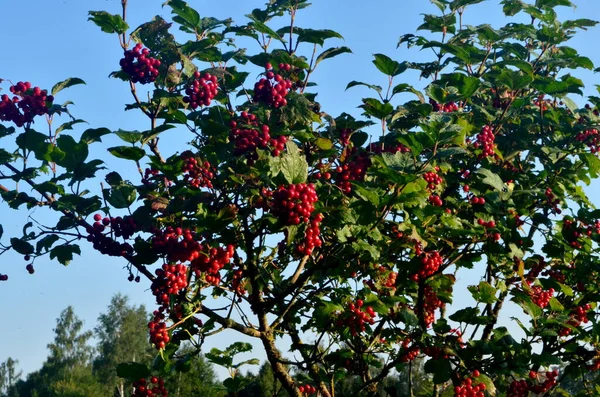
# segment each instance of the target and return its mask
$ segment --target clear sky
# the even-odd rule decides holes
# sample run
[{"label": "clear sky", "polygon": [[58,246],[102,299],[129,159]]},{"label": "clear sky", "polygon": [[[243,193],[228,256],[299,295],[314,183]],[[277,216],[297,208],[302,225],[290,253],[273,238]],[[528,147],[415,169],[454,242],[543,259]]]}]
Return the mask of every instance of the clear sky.
[{"label": "clear sky", "polygon": [[[58,101],[72,100],[76,105],[71,109],[75,117],[86,120],[92,128],[143,130],[147,128],[145,121],[139,114],[123,111],[124,104],[131,101],[127,85],[120,81],[108,78],[109,73],[117,69],[122,53],[115,35],[107,35],[86,19],[88,10],[105,10],[117,14],[120,9],[120,0],[0,0],[0,24],[3,36],[0,59],[0,78],[14,81],[30,81],[34,85],[49,89],[55,83],[69,77],[79,77],[86,81],[88,85],[74,87],[60,94]],[[34,276],[27,274],[22,256],[10,253],[0,256],[0,273],[9,273],[10,280],[0,284],[0,363],[10,356],[19,360],[21,369],[26,373],[38,369],[47,355],[46,345],[52,340],[55,319],[66,306],[71,305],[89,328],[94,328],[98,314],[106,309],[112,295],[119,292],[129,295],[133,303],[143,303],[151,310],[155,305],[147,284],[128,283],[123,260],[102,256],[85,247],[82,256],[76,258],[67,268],[43,258],[35,262],[36,272]],[[313,0],[314,5],[298,15],[298,26],[334,29],[342,34],[346,40],[327,44],[348,46],[355,52],[323,63],[314,75],[314,80],[320,85],[318,98],[326,112],[336,115],[344,111],[358,113],[356,108],[366,91],[359,88],[344,92],[346,84],[353,79],[383,85],[386,79],[378,73],[370,62],[372,53],[384,53],[399,61],[424,59],[430,54],[416,50],[396,49],[399,35],[414,32],[421,22],[421,14],[434,12],[435,8],[426,0]],[[264,3],[259,0],[229,0],[211,1],[189,0],[190,4],[200,12],[201,16],[230,17],[241,24],[244,20],[243,15]],[[162,0],[129,0],[129,23],[133,28],[157,15],[168,17],[168,8],[161,8]],[[489,23],[497,27],[503,22],[498,0],[490,0],[472,7],[465,15],[464,24]],[[3,243],[9,237],[19,235],[29,213],[11,211],[2,204],[0,222],[4,227]],[[600,66],[597,41],[600,32],[598,28],[589,32],[583,32],[570,44]],[[596,0],[575,0],[578,9],[562,9],[563,18],[585,18],[600,19],[600,3]],[[165,153],[177,151],[188,138],[183,130],[171,130],[163,141],[168,143],[161,148]],[[112,137],[92,150],[90,156],[110,157],[103,150],[118,143]],[[589,72],[579,72],[578,76],[588,83],[587,94],[593,94],[598,77]],[[208,342],[206,346],[226,346],[233,334],[222,334]],[[130,163],[110,160],[107,167],[133,170]],[[426,82],[418,82],[418,76],[408,72],[400,78],[422,87]],[[600,203],[598,185],[587,189],[596,203]],[[465,276],[460,281],[466,285],[478,282]],[[34,215],[38,220],[48,219],[39,209]],[[89,185],[90,189],[99,191],[99,183]],[[76,127],[75,136],[88,127]],[[137,182],[136,174],[123,172]],[[583,98],[573,98],[579,103],[583,103]]]}]

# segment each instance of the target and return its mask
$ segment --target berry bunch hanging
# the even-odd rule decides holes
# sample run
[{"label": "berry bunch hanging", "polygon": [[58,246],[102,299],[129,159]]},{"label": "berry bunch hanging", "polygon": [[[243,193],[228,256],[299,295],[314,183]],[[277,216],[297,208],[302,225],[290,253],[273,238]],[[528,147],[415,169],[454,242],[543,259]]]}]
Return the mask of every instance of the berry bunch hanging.
[{"label": "berry bunch hanging", "polygon": [[[267,63],[265,67],[265,77],[261,78],[254,86],[254,101],[266,104],[274,108],[279,108],[288,104],[286,97],[289,93],[292,87],[292,82],[288,79],[285,78],[280,74],[275,73],[271,64]],[[291,69],[291,65],[287,64],[280,64],[279,67],[280,71],[285,71],[289,72]]]},{"label": "berry bunch hanging", "polygon": [[168,392],[165,386],[163,378],[153,377],[149,381],[143,378],[133,383],[134,390],[130,397],[168,397]]},{"label": "berry bunch hanging", "polygon": [[271,206],[271,211],[280,221],[286,225],[298,225],[302,222],[308,222],[311,214],[315,209],[314,205],[318,199],[314,185],[302,183],[300,184],[293,184],[286,186],[280,186],[273,194],[273,200]]},{"label": "berry bunch hanging", "polygon": [[422,254],[419,261],[421,266],[417,272],[410,277],[414,281],[424,280],[437,272],[439,268],[442,264],[444,259],[438,251],[431,251]]},{"label": "berry bunch hanging", "polygon": [[371,306],[363,308],[364,302],[362,299],[358,299],[354,302],[349,302],[345,311],[340,318],[336,321],[337,326],[344,327],[349,327],[351,335],[355,337],[358,333],[366,331],[366,324],[374,325],[376,314]]},{"label": "berry bunch hanging", "polygon": [[198,161],[198,159],[194,157],[191,151],[187,151],[181,154],[182,159],[183,157],[184,163],[181,170],[184,172],[184,180],[191,186],[195,188],[213,188],[212,180],[214,177],[213,168],[208,161]]},{"label": "berry bunch hanging", "polygon": [[31,82],[19,82],[9,88],[10,92],[15,95],[11,98],[4,93],[0,98],[0,120],[13,122],[16,126],[21,127],[32,122],[35,116],[40,116],[49,113],[49,107],[52,103],[54,99],[53,95],[48,95],[46,90],[42,90],[38,87],[31,88]]},{"label": "berry bunch hanging", "polygon": [[270,128],[266,125],[259,125],[256,116],[245,112],[241,112],[239,121],[232,121],[230,124],[231,129],[230,134],[230,138],[234,145],[234,155],[245,155],[249,164],[252,165],[258,158],[257,149],[264,149],[271,148],[273,156],[279,156],[285,148],[287,138],[283,135],[273,139],[270,134]]},{"label": "berry bunch hanging", "polygon": [[146,84],[154,82],[158,76],[161,63],[159,59],[150,57],[150,50],[146,48],[145,49],[141,43],[137,43],[133,49],[124,51],[124,57],[119,61],[123,72],[127,74],[132,82],[135,83]]},{"label": "berry bunch hanging", "polygon": [[193,80],[187,85],[185,92],[186,96],[184,96],[183,101],[188,104],[194,110],[202,106],[209,106],[212,100],[216,95],[218,91],[218,81],[217,77],[208,73],[201,74],[199,71],[195,71]]},{"label": "berry bunch hanging", "polygon": [[493,129],[491,125],[485,125],[481,130],[481,131],[476,137],[476,141],[474,144],[474,148],[481,148],[482,152],[479,154],[479,158],[482,159],[491,156],[495,155],[495,137]]}]

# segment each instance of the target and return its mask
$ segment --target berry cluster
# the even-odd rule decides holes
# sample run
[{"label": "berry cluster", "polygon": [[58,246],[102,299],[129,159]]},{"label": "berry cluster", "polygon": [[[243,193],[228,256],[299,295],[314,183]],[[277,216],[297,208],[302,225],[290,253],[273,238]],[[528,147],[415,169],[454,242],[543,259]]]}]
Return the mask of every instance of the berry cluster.
[{"label": "berry cluster", "polygon": [[484,205],[485,203],[485,198],[483,197],[479,197],[473,196],[470,200],[471,203],[475,205]]},{"label": "berry cluster", "polygon": [[232,288],[236,291],[239,296],[243,295],[247,292],[244,286],[243,279],[244,273],[242,269],[241,268],[233,271],[232,282]]},{"label": "berry cluster", "polygon": [[271,207],[271,212],[281,220],[285,225],[298,225],[303,221],[308,222],[311,214],[314,210],[314,205],[318,199],[314,185],[302,183],[300,184],[292,184],[286,187],[281,185],[273,194],[273,201]]},{"label": "berry cluster", "polygon": [[529,383],[525,380],[514,380],[509,386],[506,397],[529,397]]},{"label": "berry cluster", "polygon": [[163,349],[170,340],[169,332],[164,321],[165,317],[164,311],[166,307],[162,306],[157,310],[153,311],[153,319],[148,323],[148,327],[150,335],[150,340],[153,345],[158,349]]},{"label": "berry cluster", "polygon": [[210,284],[214,285],[218,285],[221,279],[219,273],[219,271],[229,264],[235,253],[235,248],[232,244],[225,247],[206,247],[206,251],[202,252],[198,257],[191,262],[191,267],[198,278],[203,273],[205,273],[205,281]]},{"label": "berry cluster", "polygon": [[431,194],[428,198],[429,203],[434,206],[439,207],[440,207],[443,205],[443,201],[441,197],[439,195],[435,194]]},{"label": "berry cluster", "polygon": [[168,392],[165,387],[163,378],[152,377],[149,382],[143,378],[133,383],[134,390],[131,397],[168,397]]},{"label": "berry cluster", "polygon": [[256,116],[245,111],[240,113],[241,122],[233,121],[230,124],[231,129],[230,138],[234,145],[234,155],[245,155],[251,166],[258,158],[256,150],[270,148],[273,156],[279,156],[281,152],[285,149],[285,145],[288,137],[282,136],[273,139],[270,134],[270,128],[266,125],[259,125]]},{"label": "berry cluster", "polygon": [[433,107],[433,111],[438,112],[454,112],[459,110],[459,106],[454,102],[450,102],[443,104],[438,103],[438,102],[431,98],[430,97],[429,102]]},{"label": "berry cluster", "polygon": [[443,178],[435,172],[433,171],[429,171],[431,172],[426,172],[423,176],[424,180],[428,183],[427,187],[429,190],[433,190],[439,185],[443,182]]},{"label": "berry cluster", "polygon": [[407,338],[402,341],[403,354],[401,358],[402,363],[403,362],[407,362],[412,361],[416,359],[420,353],[420,349],[415,344],[411,344],[412,340],[409,338]]},{"label": "berry cluster", "polygon": [[188,85],[185,90],[186,97],[184,96],[183,101],[188,104],[194,110],[201,106],[209,106],[212,100],[216,95],[218,90],[217,77],[208,73],[201,74],[197,70],[194,74],[194,78]]},{"label": "berry cluster", "polygon": [[307,227],[304,241],[297,246],[299,253],[303,255],[310,255],[313,251],[315,247],[321,247],[322,243],[320,236],[320,224],[324,217],[322,214],[317,214],[310,222],[310,223]]},{"label": "berry cluster", "polygon": [[341,318],[337,320],[336,325],[339,327],[349,326],[352,336],[356,336],[360,332],[364,332],[366,328],[366,324],[374,324],[374,318],[377,316],[372,307],[368,306],[365,310],[362,309],[364,304],[362,299],[357,299],[356,302],[349,302],[347,308],[345,315]]},{"label": "berry cluster", "polygon": [[[286,97],[289,93],[292,86],[292,82],[281,75],[274,72],[271,64],[267,63],[265,67],[266,70],[265,77],[261,78],[255,85],[254,90],[254,101],[264,103],[272,107],[277,108],[287,105],[287,101]],[[291,69],[291,65],[287,64],[279,64],[279,68],[280,70],[289,72]]]},{"label": "berry cluster", "polygon": [[150,52],[148,48],[143,48],[142,44],[138,43],[133,49],[124,51],[124,56],[120,61],[120,65],[123,71],[130,76],[130,80],[134,83],[147,84],[155,81],[159,73],[158,68],[161,64],[160,60],[148,56]]},{"label": "berry cluster", "polygon": [[479,156],[480,160],[481,159],[494,155],[495,143],[494,145],[495,137],[492,127],[486,124],[482,129],[480,133],[476,137],[476,141],[474,144],[474,148],[482,148],[482,152]]},{"label": "berry cluster", "polygon": [[164,255],[167,261],[172,263],[179,262],[185,262],[192,261],[200,256],[202,245],[196,239],[196,233],[187,228],[183,229],[179,227],[175,228],[168,226],[164,231],[156,228],[151,229],[153,236],[151,242],[153,250],[160,255]]},{"label": "berry cluster", "polygon": [[427,327],[431,326],[435,320],[435,310],[444,306],[443,302],[438,298],[438,296],[431,286],[425,286],[423,293],[423,306],[421,312],[425,323]]},{"label": "berry cluster", "polygon": [[495,228],[496,226],[495,221],[491,220],[486,222],[484,219],[480,218],[479,218],[477,222],[478,222],[478,225],[482,226],[485,228]]},{"label": "berry cluster", "polygon": [[600,132],[596,129],[587,129],[586,131],[580,132],[576,135],[576,140],[580,142],[584,142],[586,146],[590,149],[592,153],[596,153],[600,152]]},{"label": "berry cluster", "polygon": [[351,136],[353,132],[352,129],[346,128],[345,128],[340,131],[340,139],[339,137],[340,142],[343,146],[347,146],[349,145]]},{"label": "berry cluster", "polygon": [[423,280],[436,273],[442,264],[444,259],[438,251],[432,251],[423,254],[420,260],[421,266],[417,273],[413,274],[410,278],[415,281]]},{"label": "berry cluster", "polygon": [[539,286],[533,286],[531,289],[532,299],[533,303],[534,303],[538,306],[543,309],[548,305],[550,300],[555,292],[553,288],[548,289],[550,290],[545,291]]},{"label": "berry cluster", "polygon": [[15,85],[11,86],[9,90],[14,95],[12,99],[5,94],[0,97],[0,120],[13,122],[19,127],[32,122],[35,116],[40,116],[48,113],[49,110],[48,105],[52,103],[54,99],[52,95],[48,95],[46,90],[42,90],[38,87],[31,88],[31,82],[19,82]]},{"label": "berry cluster", "polygon": [[[128,240],[137,230],[137,226],[134,220],[131,216],[121,217],[103,217],[99,214],[95,214],[94,217],[95,222],[90,226],[86,227],[88,233],[87,240],[93,243],[93,248],[105,255],[114,256],[126,256],[133,253],[133,247],[128,243],[120,243],[115,240],[108,234],[112,233],[116,237],[122,237]],[[107,227],[111,227],[111,232],[104,233]]]},{"label": "berry cluster", "polygon": [[454,388],[454,392],[455,397],[484,397],[485,395],[486,386],[484,383],[474,384],[474,378],[480,377],[480,371],[476,370],[472,372],[472,377],[467,378],[459,385]]},{"label": "berry cluster", "polygon": [[0,281],[7,281],[8,279],[8,275],[4,274],[0,274]]},{"label": "berry cluster", "polygon": [[549,371],[545,373],[545,379],[542,383],[534,385],[530,385],[529,390],[534,393],[539,394],[545,393],[555,386],[557,383],[556,379],[558,376],[558,370],[552,370],[554,371]]},{"label": "berry cluster", "polygon": [[175,295],[188,286],[187,275],[188,267],[182,264],[163,264],[162,267],[155,271],[156,277],[152,283],[151,290],[156,299],[157,304],[161,305],[167,308],[169,305],[171,295]]},{"label": "berry cluster", "polygon": [[[592,309],[590,304],[584,304],[586,305],[579,306],[573,309],[571,312],[570,318],[567,323],[574,328],[579,327],[583,323],[585,324],[589,322],[589,320],[587,316],[587,312]],[[559,335],[565,337],[570,334],[572,329],[568,327],[562,327],[559,331]]]},{"label": "berry cluster", "polygon": [[548,206],[552,207],[552,209],[553,213],[558,214],[562,212],[560,208],[559,207],[560,203],[560,199],[557,198],[554,194],[551,188],[547,188],[544,193],[546,197]]},{"label": "berry cluster", "polygon": [[33,264],[30,264],[26,265],[26,270],[27,270],[29,274],[34,274],[35,272],[35,268],[34,270]]},{"label": "berry cluster", "polygon": [[335,168],[336,175],[335,178],[335,183],[345,194],[349,194],[352,190],[352,181],[360,181],[364,180],[368,167],[372,164],[367,152],[357,152],[356,148],[352,148],[352,150],[349,150],[346,157],[348,159],[345,163],[341,164]]},{"label": "berry cluster", "polygon": [[307,385],[301,385],[298,387],[298,391],[302,394],[311,395],[311,394],[315,394],[317,390],[315,387],[309,384],[305,384]]},{"label": "berry cluster", "polygon": [[[115,237],[123,237],[124,239],[128,239],[138,230],[137,225],[133,217],[128,215],[124,217],[112,217],[110,218],[106,217],[102,218],[101,214],[94,214],[94,222],[101,222],[103,226],[110,226]],[[96,228],[95,224],[93,228]]]},{"label": "berry cluster", "polygon": [[197,188],[213,188],[212,180],[214,176],[211,165],[208,161],[200,162],[196,159],[190,151],[186,151],[180,156],[183,158],[184,162],[182,169],[184,173],[184,180],[191,186]]}]

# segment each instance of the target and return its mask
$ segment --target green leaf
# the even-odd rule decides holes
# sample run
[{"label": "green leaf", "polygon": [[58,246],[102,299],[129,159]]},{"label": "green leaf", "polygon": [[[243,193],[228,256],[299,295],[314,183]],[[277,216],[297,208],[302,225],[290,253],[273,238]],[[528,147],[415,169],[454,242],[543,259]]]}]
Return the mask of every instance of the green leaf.
[{"label": "green leaf", "polygon": [[82,79],[76,78],[69,78],[65,80],[56,84],[52,87],[51,94],[54,96],[61,91],[66,88],[76,85],[82,84],[86,84]]},{"label": "green leaf", "polygon": [[264,23],[259,20],[252,14],[245,15],[252,21],[251,25],[257,32],[265,34],[274,39],[282,43],[285,43],[285,40],[278,34]]},{"label": "green leaf", "polygon": [[0,163],[5,163],[13,161],[14,155],[3,149],[0,149]]},{"label": "green leaf", "polygon": [[393,106],[388,102],[381,102],[380,100],[373,98],[363,98],[363,103],[360,107],[364,109],[364,113],[369,116],[371,116],[381,120],[389,116],[394,110]]},{"label": "green leaf", "polygon": [[377,85],[372,85],[367,83],[356,81],[352,81],[346,85],[346,90],[353,87],[358,86],[365,86],[371,89],[377,91],[375,92],[381,93],[382,91],[382,87]]},{"label": "green leaf", "polygon": [[45,236],[36,242],[36,252],[38,255],[49,250],[54,243],[59,240],[59,239],[58,235],[51,234]]},{"label": "green leaf", "polygon": [[105,128],[99,128],[97,129],[88,129],[82,133],[82,135],[80,139],[80,142],[88,144],[95,142],[101,142],[101,138],[102,136],[110,134],[111,132],[109,129]]},{"label": "green leaf", "polygon": [[456,96],[462,100],[470,98],[479,88],[481,84],[479,79],[475,77],[466,75],[461,73],[453,73],[442,76],[444,77],[440,81],[452,87],[456,87],[460,95]]},{"label": "green leaf", "polygon": [[481,302],[487,304],[493,303],[497,300],[496,296],[496,289],[491,285],[487,282],[481,281],[478,286],[469,286],[468,289],[471,293],[473,297],[477,302]]},{"label": "green leaf", "polygon": [[[295,27],[294,32],[298,35],[297,42],[303,42],[316,44],[323,46],[326,39],[335,38],[343,39],[343,36],[337,32],[327,29],[319,29],[299,28]],[[287,33],[291,30],[288,28],[284,28]]]},{"label": "green leaf", "polygon": [[407,62],[400,63],[383,54],[374,54],[375,58],[373,62],[377,69],[383,73],[389,76],[395,76],[400,74],[407,70],[408,66]]},{"label": "green leaf", "polygon": [[74,171],[84,163],[87,158],[89,153],[88,146],[85,142],[76,143],[72,136],[68,135],[61,135],[57,140],[57,145],[59,149],[63,151],[65,155],[62,159],[57,161],[57,164],[63,167],[69,171]]},{"label": "green leaf", "polygon": [[549,302],[550,307],[552,311],[555,311],[562,312],[566,309],[564,307],[557,298],[553,297],[552,297]]},{"label": "green leaf", "polygon": [[120,130],[115,131],[114,133],[122,140],[128,143],[132,144],[137,143],[141,141],[143,136],[141,132],[135,131],[127,131],[119,129]]},{"label": "green leaf", "polygon": [[144,364],[136,362],[129,362],[127,363],[119,363],[116,368],[116,372],[118,377],[133,380],[137,380],[148,377],[150,375],[150,371],[148,367]]},{"label": "green leaf", "polygon": [[319,64],[321,62],[326,59],[332,58],[344,53],[352,53],[351,49],[347,47],[343,46],[341,47],[333,47],[326,50],[319,54],[316,59],[315,66]]},{"label": "green leaf", "polygon": [[72,245],[67,244],[61,245],[55,247],[51,249],[50,254],[50,259],[56,259],[62,264],[66,266],[73,260],[73,255],[76,254],[81,255],[81,251],[79,245]]},{"label": "green leaf", "polygon": [[18,253],[22,255],[29,255],[34,253],[34,247],[28,242],[18,238],[11,238],[10,241],[12,248]]},{"label": "green leaf", "polygon": [[201,19],[199,13],[188,5],[187,3],[181,0],[169,0],[164,4],[170,6],[173,14],[177,16],[172,19],[181,25],[180,30],[192,33],[196,32],[200,27]]},{"label": "green leaf", "polygon": [[326,138],[321,137],[316,139],[315,144],[318,147],[322,150],[330,150],[333,148],[333,144],[332,141]]},{"label": "green leaf", "polygon": [[122,16],[115,14],[111,14],[105,11],[90,11],[88,20],[90,20],[100,27],[103,32],[109,33],[113,33],[122,34],[126,32],[129,27],[127,23],[123,21]]},{"label": "green leaf", "polygon": [[281,158],[281,171],[284,177],[289,184],[297,184],[306,182],[308,175],[308,164],[304,156],[300,154],[300,152],[296,144],[292,141],[287,141],[286,148],[287,153]]},{"label": "green leaf", "polygon": [[492,187],[497,191],[502,191],[505,187],[504,183],[500,177],[500,176],[487,169],[482,168],[477,171],[477,173],[483,176],[482,182]]},{"label": "green leaf", "polygon": [[424,368],[425,372],[433,374],[433,382],[436,384],[440,384],[446,382],[451,379],[452,369],[449,359],[430,359],[425,363]]},{"label": "green leaf", "polygon": [[142,149],[137,147],[119,146],[117,147],[112,147],[107,149],[112,155],[119,158],[137,161],[141,160],[147,153]]},{"label": "green leaf", "polygon": [[135,201],[137,196],[137,192],[134,186],[124,183],[111,189],[104,189],[103,194],[104,198],[109,202],[109,204],[116,208],[121,209],[130,207]]}]

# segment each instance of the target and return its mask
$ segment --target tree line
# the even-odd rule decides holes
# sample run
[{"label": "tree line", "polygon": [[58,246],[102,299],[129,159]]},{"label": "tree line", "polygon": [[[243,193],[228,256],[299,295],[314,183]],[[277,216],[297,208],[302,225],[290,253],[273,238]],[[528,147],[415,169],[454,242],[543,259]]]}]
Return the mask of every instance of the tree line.
[{"label": "tree line", "polygon": [[[96,327],[92,330],[86,330],[82,321],[71,306],[64,309],[56,320],[53,341],[48,344],[48,355],[40,369],[25,375],[19,368],[18,360],[10,357],[0,364],[0,397],[95,397],[106,396],[121,397],[130,396],[133,389],[131,382],[117,376],[116,366],[122,362],[137,362],[151,366],[154,359],[154,351],[148,339],[145,327],[150,315],[145,307],[132,305],[126,296],[117,293],[111,300],[105,312],[99,315]],[[188,353],[195,355],[188,365],[188,372],[174,372],[164,380],[171,395],[177,397],[203,396],[210,397],[222,397],[234,395],[238,397],[278,396],[285,397],[289,394],[283,389],[267,363],[261,364],[256,373],[249,371],[242,374],[239,368],[229,372],[239,386],[235,394],[225,388],[214,370],[214,364],[201,354],[197,354],[191,346],[185,345],[180,348],[180,355]],[[406,371],[387,377],[380,387],[380,396],[393,396],[408,395],[409,378]],[[432,382],[422,369],[422,363],[414,363],[410,382],[420,385],[413,388],[413,396],[425,396],[432,392]],[[337,394],[341,396],[357,396],[355,391],[361,380],[353,377],[347,377],[336,381]],[[302,383],[303,373],[296,373],[297,381]],[[378,371],[375,365],[373,371]]]}]

